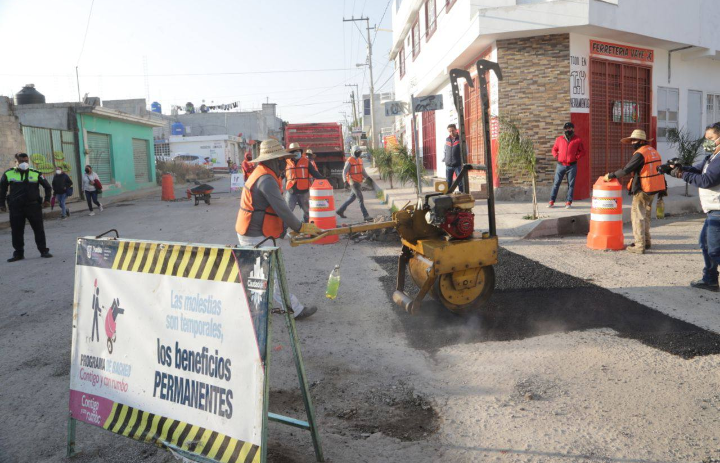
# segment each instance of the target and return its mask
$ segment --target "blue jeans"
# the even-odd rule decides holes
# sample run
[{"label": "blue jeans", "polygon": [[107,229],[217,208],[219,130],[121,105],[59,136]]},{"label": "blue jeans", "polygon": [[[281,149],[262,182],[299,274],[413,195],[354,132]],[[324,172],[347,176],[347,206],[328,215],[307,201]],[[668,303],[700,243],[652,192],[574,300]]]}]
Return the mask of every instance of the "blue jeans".
[{"label": "blue jeans", "polygon": [[337,211],[341,214],[343,214],[349,205],[357,199],[359,202],[360,208],[364,218],[368,218],[369,214],[364,204],[364,200],[363,195],[361,189],[361,183],[351,182],[350,185],[352,193],[350,197],[341,206]]},{"label": "blue jeans", "polygon": [[711,211],[708,214],[700,235],[699,243],[701,247],[705,264],[703,271],[703,282],[711,284],[718,284],[718,267],[720,264],[720,211]]},{"label": "blue jeans", "polygon": [[[462,167],[446,167],[446,178],[448,185],[448,189],[452,184],[454,175],[455,176],[459,177],[462,169]],[[465,192],[464,186],[464,182],[461,180],[458,185],[458,190],[461,192]]]},{"label": "blue jeans", "polygon": [[57,200],[61,209],[61,216],[64,217],[67,215],[66,202],[67,196],[66,192],[62,194],[57,194],[56,197]]},{"label": "blue jeans", "polygon": [[550,201],[555,202],[561,184],[566,174],[567,174],[568,189],[567,194],[567,202],[572,202],[576,175],[577,171],[577,164],[567,166],[557,163],[554,180],[554,183],[551,195]]},{"label": "blue jeans", "polygon": [[85,191],[85,194],[88,206],[90,212],[93,212],[93,203],[99,207],[100,205],[99,201],[98,200],[98,192],[96,191]]}]

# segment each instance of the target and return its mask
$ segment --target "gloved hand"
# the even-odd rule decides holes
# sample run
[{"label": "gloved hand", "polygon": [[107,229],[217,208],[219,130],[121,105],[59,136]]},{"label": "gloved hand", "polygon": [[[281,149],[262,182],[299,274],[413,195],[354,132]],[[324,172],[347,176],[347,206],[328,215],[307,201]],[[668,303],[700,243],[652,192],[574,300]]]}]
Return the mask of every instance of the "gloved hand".
[{"label": "gloved hand", "polygon": [[349,189],[350,186],[348,182],[346,182],[348,181],[344,182],[344,187],[345,189]]},{"label": "gloved hand", "polygon": [[671,176],[678,178],[682,178],[682,173],[683,173],[681,165],[677,165],[670,173]]},{"label": "gloved hand", "polygon": [[303,223],[299,232],[299,233],[307,235],[318,235],[324,232],[323,231],[323,230],[318,227],[313,223]]},{"label": "gloved hand", "polygon": [[610,176],[610,175],[608,172],[604,177],[604,181],[606,182],[610,182],[611,181]]}]

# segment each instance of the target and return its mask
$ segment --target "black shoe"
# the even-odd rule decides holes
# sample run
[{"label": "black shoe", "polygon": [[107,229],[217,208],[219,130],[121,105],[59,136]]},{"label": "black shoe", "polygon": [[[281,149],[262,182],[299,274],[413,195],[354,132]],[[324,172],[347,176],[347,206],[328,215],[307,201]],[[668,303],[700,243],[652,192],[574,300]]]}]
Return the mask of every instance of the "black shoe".
[{"label": "black shoe", "polygon": [[372,222],[375,220],[371,217],[369,216],[365,216],[363,220],[366,222]]},{"label": "black shoe", "polygon": [[717,283],[712,284],[708,283],[701,279],[690,283],[690,286],[697,289],[702,289],[714,292],[720,292],[720,285]]},{"label": "black shoe", "polygon": [[7,259],[7,262],[14,262],[25,259],[24,258],[24,256],[18,256],[16,255],[9,259]]},{"label": "black shoe", "polygon": [[336,210],[336,214],[340,217],[345,219],[347,218],[344,214],[343,212],[337,211]]},{"label": "black shoe", "polygon": [[311,316],[318,311],[316,306],[312,306],[310,307],[304,307],[304,309],[299,314],[294,317],[295,320],[298,320],[310,317]]},{"label": "black shoe", "polygon": [[42,252],[41,255],[42,258],[51,258],[54,256],[48,251],[44,251],[46,252]]}]

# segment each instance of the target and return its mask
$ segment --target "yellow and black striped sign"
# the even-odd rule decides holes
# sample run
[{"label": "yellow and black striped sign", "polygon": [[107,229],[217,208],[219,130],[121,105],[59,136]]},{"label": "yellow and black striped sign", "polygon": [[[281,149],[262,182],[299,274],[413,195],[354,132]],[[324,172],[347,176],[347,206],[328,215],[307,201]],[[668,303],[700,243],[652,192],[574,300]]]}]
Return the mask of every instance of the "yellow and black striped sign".
[{"label": "yellow and black striped sign", "polygon": [[121,241],[119,245],[111,269],[153,274],[157,274],[204,280],[231,282],[238,282],[238,267],[232,250],[213,247],[205,247],[177,244],[168,244],[145,242]]},{"label": "yellow and black striped sign", "polygon": [[244,442],[216,432],[127,406],[119,403],[115,403],[111,412],[103,425],[104,429],[132,438],[139,441],[153,443],[164,448],[170,444],[180,449],[224,463],[259,463],[261,458],[260,447],[254,444]]}]

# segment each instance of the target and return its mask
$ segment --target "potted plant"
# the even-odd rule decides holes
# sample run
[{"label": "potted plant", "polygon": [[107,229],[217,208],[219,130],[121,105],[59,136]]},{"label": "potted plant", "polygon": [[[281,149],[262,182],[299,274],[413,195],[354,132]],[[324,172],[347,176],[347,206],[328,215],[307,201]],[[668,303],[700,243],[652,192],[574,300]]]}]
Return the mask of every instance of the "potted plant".
[{"label": "potted plant", "polygon": [[[680,130],[672,128],[667,130],[667,141],[670,146],[676,148],[678,156],[677,157],[681,164],[687,166],[691,166],[697,157],[704,141],[704,136],[696,140],[685,128],[681,128]],[[689,198],[689,186],[686,181],[685,188],[685,196]]]}]

